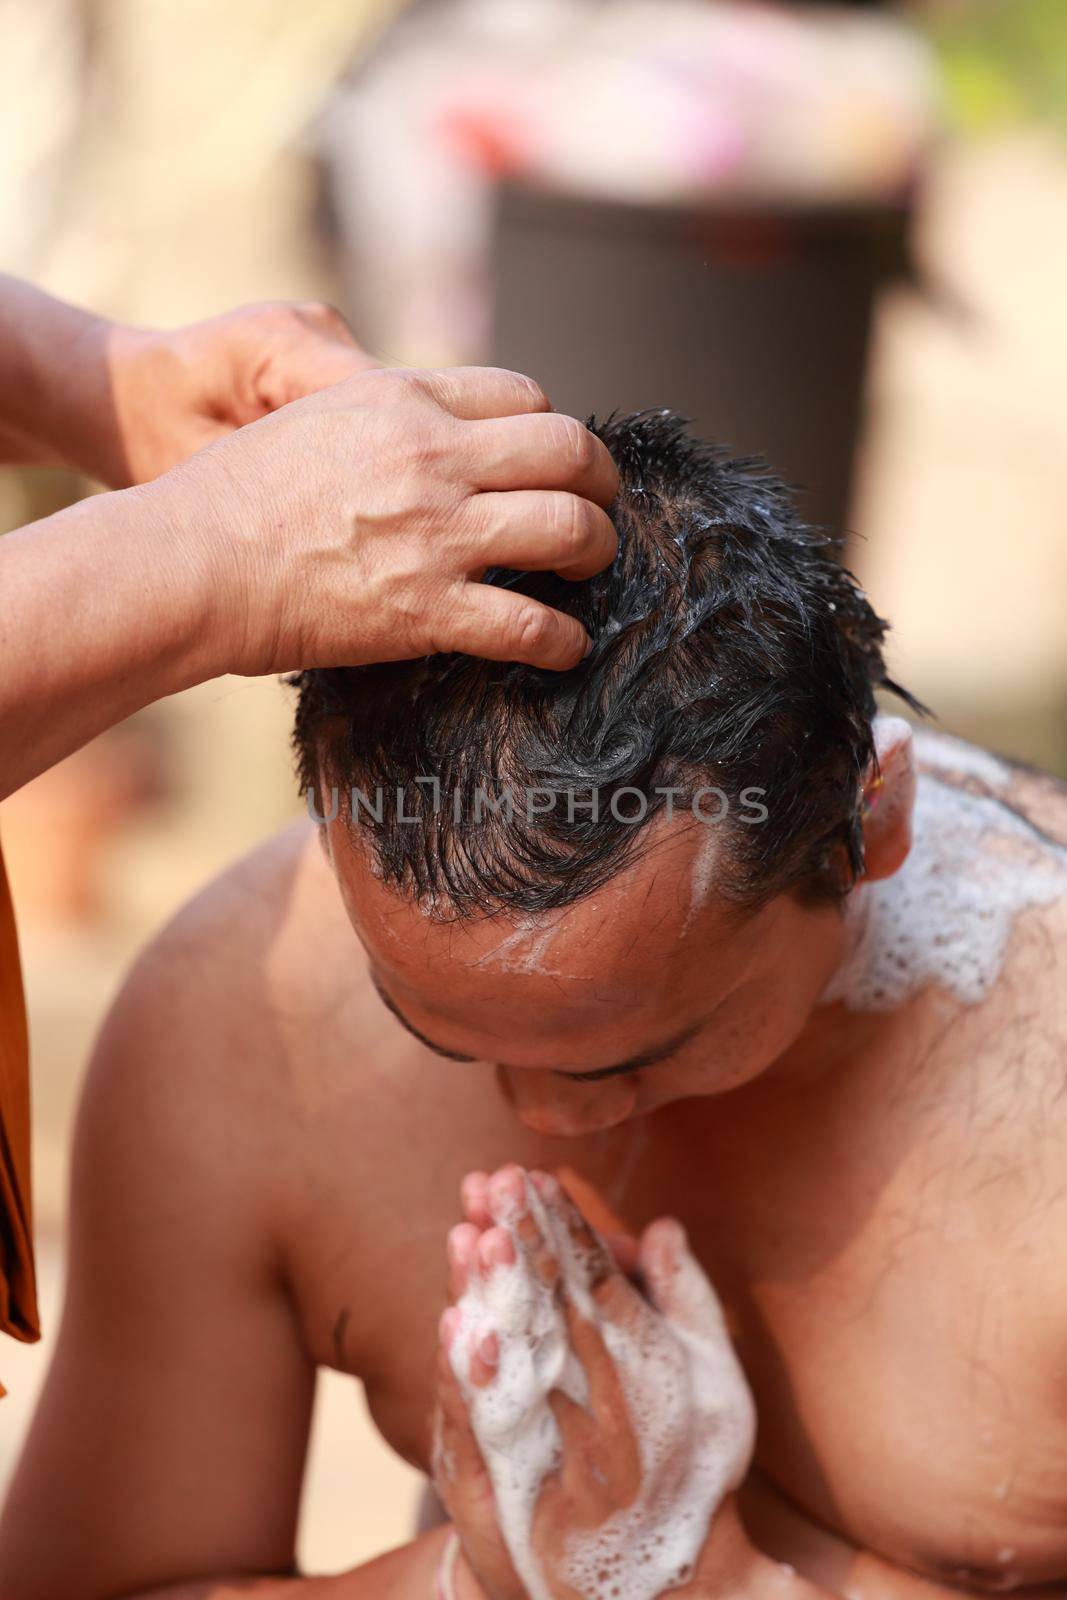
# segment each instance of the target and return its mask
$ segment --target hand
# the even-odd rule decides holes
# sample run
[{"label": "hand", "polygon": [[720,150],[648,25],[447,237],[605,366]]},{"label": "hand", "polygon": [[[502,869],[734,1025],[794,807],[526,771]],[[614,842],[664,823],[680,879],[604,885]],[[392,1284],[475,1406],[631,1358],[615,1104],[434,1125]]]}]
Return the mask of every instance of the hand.
[{"label": "hand", "polygon": [[170,332],[128,328],[56,299],[22,281],[0,274],[0,365],[6,380],[0,399],[0,460],[67,464],[117,489],[149,481],[206,445],[281,406],[376,365],[355,343],[341,316],[326,305],[273,303],[249,306]]},{"label": "hand", "polygon": [[214,645],[202,675],[230,671],[250,674],[394,660],[451,650],[565,670],[581,660],[589,640],[578,621],[521,595],[479,582],[490,566],[552,570],[572,579],[589,577],[614,559],[617,535],[605,510],[617,491],[617,472],[604,445],[576,420],[551,413],[545,395],[528,378],[495,369],[420,371],[370,369],[253,422],[134,493],[151,501],[159,527],[177,530],[173,582],[187,583],[190,569],[202,572],[204,627]]},{"label": "hand", "polygon": [[174,331],[160,332],[105,325],[106,362],[109,369],[112,423],[100,436],[95,474],[114,487],[147,482],[209,444],[291,402],[378,365],[356,343],[341,314],[323,303],[310,302],[253,304]]},{"label": "hand", "polygon": [[[518,1600],[530,1588],[563,1600],[596,1594],[613,1562],[643,1565],[651,1594],[678,1587],[706,1593],[759,1587],[771,1568],[780,1587],[781,1573],[748,1544],[731,1493],[747,1470],[754,1425],[751,1401],[710,1286],[688,1249],[679,1224],[664,1220],[645,1230],[636,1259],[648,1299],[627,1279],[551,1178],[507,1167],[490,1180],[473,1173],[463,1188],[467,1220],[450,1234],[451,1294],[458,1300],[442,1317],[435,1455],[437,1485],[461,1536],[469,1571],[493,1600]],[[504,1541],[497,1514],[515,1490],[514,1467],[543,1435],[537,1406],[546,1405],[556,1423],[559,1451],[539,1481],[527,1547]],[[523,1277],[529,1314],[526,1327],[508,1321],[491,1280],[510,1269]],[[552,1376],[522,1415],[506,1406],[524,1363]],[[702,1541],[683,1564],[661,1535],[682,1526],[686,1513],[700,1520],[689,1527]],[[486,1436],[506,1417],[507,1431],[481,1448],[474,1429],[480,1406]],[[579,1363],[585,1401],[575,1398],[574,1359]]]}]

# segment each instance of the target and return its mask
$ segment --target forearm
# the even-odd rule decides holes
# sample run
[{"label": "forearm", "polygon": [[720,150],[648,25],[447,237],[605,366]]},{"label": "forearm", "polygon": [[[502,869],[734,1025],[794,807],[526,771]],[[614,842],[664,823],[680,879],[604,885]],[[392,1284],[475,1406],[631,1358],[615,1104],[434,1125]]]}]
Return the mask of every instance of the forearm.
[{"label": "forearm", "polygon": [[436,1576],[442,1550],[450,1531],[447,1525],[344,1574],[326,1577],[285,1577],[258,1579],[221,1578],[179,1584],[137,1595],[127,1600],[242,1600],[246,1597],[269,1600],[353,1600],[435,1600]]},{"label": "forearm", "polygon": [[108,357],[115,326],[88,312],[61,301],[20,280],[0,274],[0,460],[11,462],[63,462],[98,476],[115,431]]},{"label": "forearm", "polygon": [[133,490],[94,496],[60,513],[0,538],[0,799],[97,734],[156,699],[215,675],[218,626],[214,608],[217,584],[209,556],[210,544],[193,536],[193,506],[185,517],[181,496],[158,500],[151,491]]}]

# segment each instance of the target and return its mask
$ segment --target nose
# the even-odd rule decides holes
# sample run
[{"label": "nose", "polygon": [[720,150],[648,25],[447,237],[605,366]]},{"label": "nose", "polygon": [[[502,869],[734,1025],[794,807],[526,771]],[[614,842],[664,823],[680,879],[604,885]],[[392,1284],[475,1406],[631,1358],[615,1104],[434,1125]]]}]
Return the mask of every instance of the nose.
[{"label": "nose", "polygon": [[551,1071],[500,1066],[497,1073],[502,1090],[523,1123],[533,1131],[550,1136],[572,1137],[605,1130],[627,1120],[636,1111],[637,1087],[634,1078],[617,1078],[594,1084],[580,1083]]}]

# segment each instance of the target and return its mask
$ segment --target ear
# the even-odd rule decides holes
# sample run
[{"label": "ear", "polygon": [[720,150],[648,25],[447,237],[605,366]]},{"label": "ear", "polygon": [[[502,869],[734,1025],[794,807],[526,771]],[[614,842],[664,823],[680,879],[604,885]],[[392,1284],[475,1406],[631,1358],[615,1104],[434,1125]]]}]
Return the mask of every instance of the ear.
[{"label": "ear", "polygon": [[877,716],[874,723],[876,763],[868,774],[863,795],[864,821],[865,880],[872,881],[890,877],[904,864],[912,844],[912,822],[916,789],[916,775],[911,727],[899,717]]}]

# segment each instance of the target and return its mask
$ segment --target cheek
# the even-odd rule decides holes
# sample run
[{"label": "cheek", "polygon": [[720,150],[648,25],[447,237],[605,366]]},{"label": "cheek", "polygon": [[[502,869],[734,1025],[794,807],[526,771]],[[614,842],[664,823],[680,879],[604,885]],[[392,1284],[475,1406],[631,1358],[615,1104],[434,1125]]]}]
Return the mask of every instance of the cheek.
[{"label": "cheek", "polygon": [[637,1084],[635,1078],[619,1078],[596,1084],[573,1083],[551,1072],[500,1067],[497,1075],[503,1092],[522,1122],[534,1131],[550,1136],[571,1137],[604,1130],[628,1119],[637,1108]]}]

